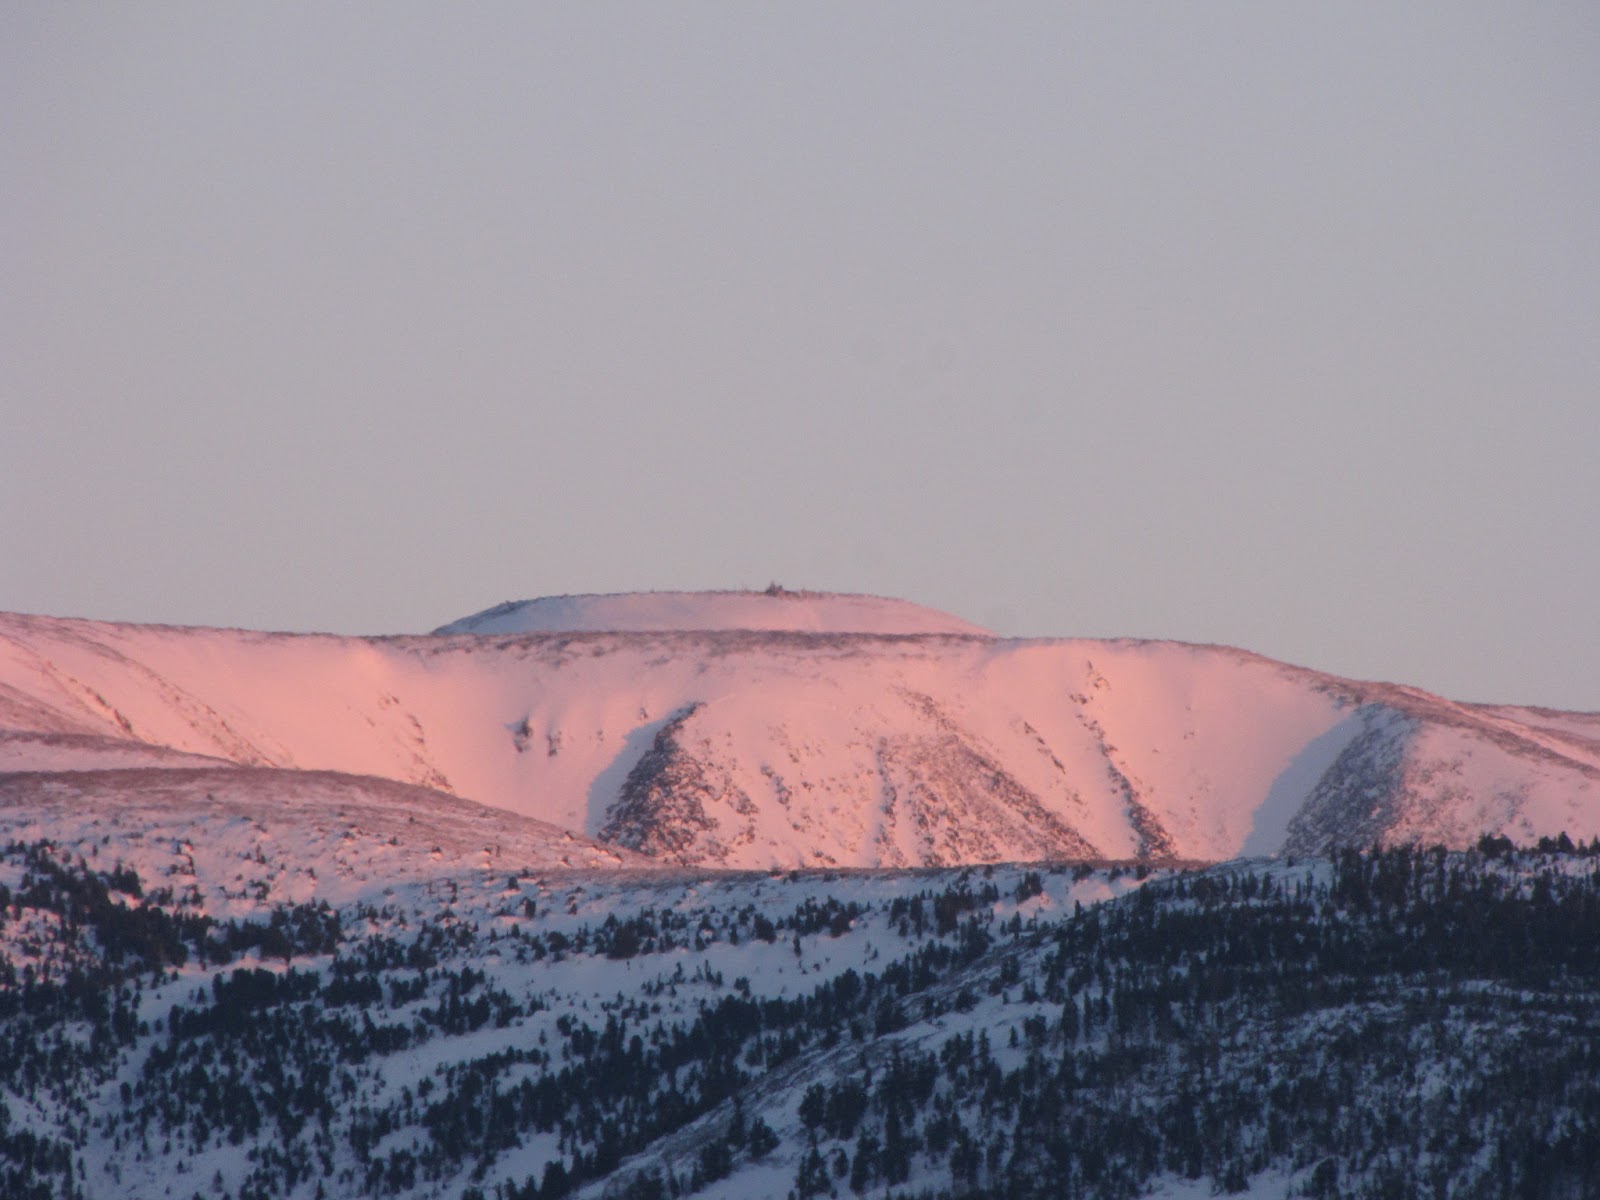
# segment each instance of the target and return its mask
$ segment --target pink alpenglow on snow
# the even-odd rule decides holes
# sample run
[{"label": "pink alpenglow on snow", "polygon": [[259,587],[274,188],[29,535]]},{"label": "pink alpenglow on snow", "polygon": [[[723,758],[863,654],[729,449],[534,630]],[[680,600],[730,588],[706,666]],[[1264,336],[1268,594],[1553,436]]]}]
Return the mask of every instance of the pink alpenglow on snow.
[{"label": "pink alpenglow on snow", "polygon": [[[1485,832],[1523,841],[1564,831],[1581,840],[1600,835],[1600,715],[1460,704],[1409,688],[1330,677],[1230,648],[1166,642],[995,638],[966,622],[900,600],[773,590],[560,597],[503,605],[425,636],[363,638],[143,626],[0,614],[0,770],[48,774],[51,784],[12,790],[13,799],[80,792],[85,804],[114,804],[114,782],[140,770],[170,772],[265,768],[383,779],[530,818],[593,845],[636,852],[658,863],[750,868],[911,866],[1064,859],[1209,859],[1316,851],[1383,840],[1469,845]],[[269,805],[276,777],[240,778],[241,789]],[[321,783],[323,792],[370,797],[371,789]]]}]

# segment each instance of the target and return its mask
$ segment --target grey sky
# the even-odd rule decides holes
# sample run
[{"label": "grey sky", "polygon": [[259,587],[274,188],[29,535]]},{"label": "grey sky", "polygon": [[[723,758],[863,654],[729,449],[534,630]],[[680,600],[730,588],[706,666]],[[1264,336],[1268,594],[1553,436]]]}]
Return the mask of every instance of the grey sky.
[{"label": "grey sky", "polygon": [[1600,5],[1297,5],[32,5],[0,6],[0,608],[123,619],[361,632],[419,631],[500,600],[557,592],[782,584],[901,595],[1016,634],[1160,636],[1231,643],[1330,671],[1410,682],[1454,696],[1600,708]]}]

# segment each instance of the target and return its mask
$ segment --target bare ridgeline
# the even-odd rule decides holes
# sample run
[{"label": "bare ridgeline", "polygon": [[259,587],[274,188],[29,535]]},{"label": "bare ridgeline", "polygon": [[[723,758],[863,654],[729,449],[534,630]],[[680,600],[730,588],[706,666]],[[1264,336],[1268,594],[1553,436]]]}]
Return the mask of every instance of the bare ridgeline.
[{"label": "bare ridgeline", "polygon": [[903,1196],[1374,1195],[1586,1196],[1600,1193],[1599,716],[1457,704],[1407,688],[1334,679],[1230,649],[1150,642],[1012,641],[904,602],[773,589],[763,592],[558,598],[499,606],[426,637],[347,639],[0,616],[0,1196]]}]

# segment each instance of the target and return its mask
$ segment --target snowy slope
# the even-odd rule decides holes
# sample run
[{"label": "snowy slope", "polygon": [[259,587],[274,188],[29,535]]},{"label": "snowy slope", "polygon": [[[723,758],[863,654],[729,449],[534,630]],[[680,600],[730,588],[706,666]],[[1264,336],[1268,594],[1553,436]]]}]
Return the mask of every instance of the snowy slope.
[{"label": "snowy slope", "polygon": [[114,746],[155,766],[171,752],[251,766],[375,776],[452,794],[674,862],[746,867],[924,865],[1085,857],[1217,859],[1391,838],[1466,844],[1482,833],[1600,835],[1600,718],[1456,704],[1411,689],[1335,679],[1230,649],[1157,642],[1006,640],[982,635],[913,606],[867,598],[713,593],[698,607],[676,594],[532,602],[501,614],[604,623],[608,612],[645,624],[738,619],[752,605],[825,623],[848,611],[893,633],[742,629],[535,632],[368,639],[122,625],[5,615],[0,622],[0,770],[103,769]]},{"label": "snowy slope", "polygon": [[223,767],[197,769],[151,768],[0,774],[0,843],[49,841],[107,871],[117,861],[137,871],[150,887],[163,886],[218,919],[249,917],[275,904],[381,902],[397,886],[445,876],[573,868],[644,867],[650,862],[620,847],[604,846],[548,824],[429,790],[376,778],[325,772]]}]

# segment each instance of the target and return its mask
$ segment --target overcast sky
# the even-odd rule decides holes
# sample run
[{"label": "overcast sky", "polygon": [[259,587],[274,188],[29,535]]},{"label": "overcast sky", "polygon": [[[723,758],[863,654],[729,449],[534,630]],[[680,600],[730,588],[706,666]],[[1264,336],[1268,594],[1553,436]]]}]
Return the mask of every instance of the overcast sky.
[{"label": "overcast sky", "polygon": [[1343,674],[1408,682],[1459,698],[1600,707],[1600,4],[881,4],[31,4],[11,0],[0,17],[0,608],[112,619],[366,633],[421,631],[504,599],[565,592],[782,585],[899,595],[1017,635],[1148,636],[1222,642]]}]

